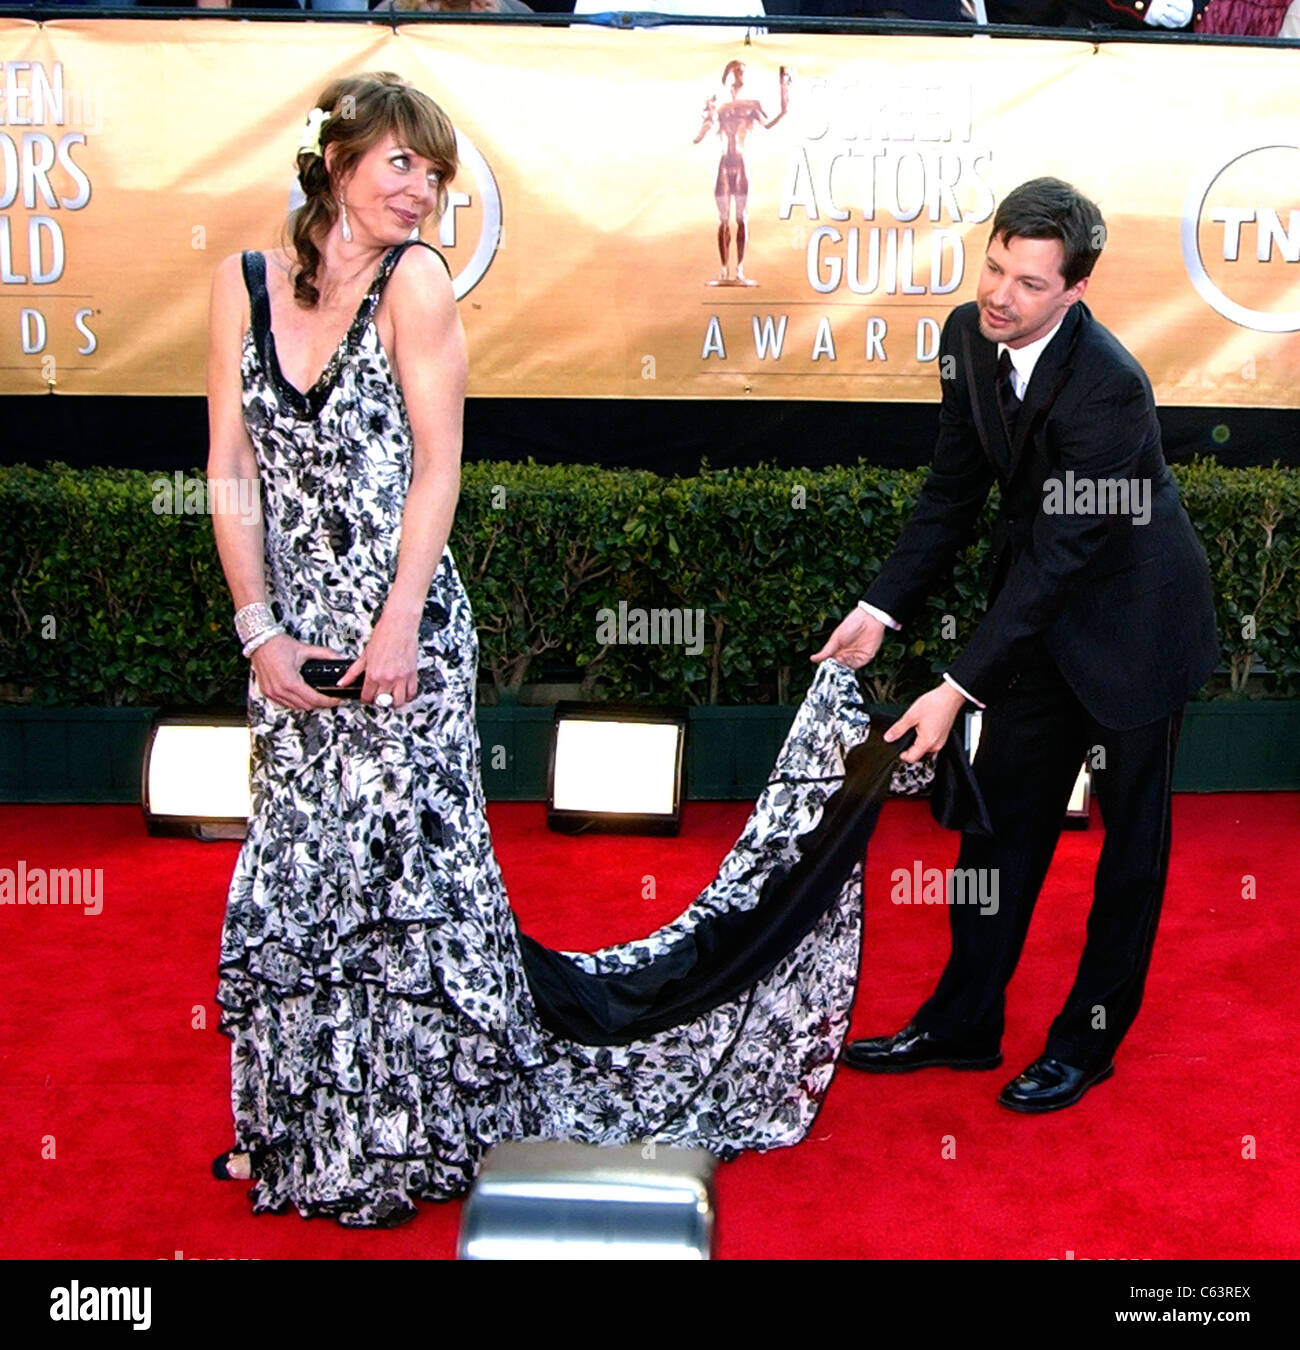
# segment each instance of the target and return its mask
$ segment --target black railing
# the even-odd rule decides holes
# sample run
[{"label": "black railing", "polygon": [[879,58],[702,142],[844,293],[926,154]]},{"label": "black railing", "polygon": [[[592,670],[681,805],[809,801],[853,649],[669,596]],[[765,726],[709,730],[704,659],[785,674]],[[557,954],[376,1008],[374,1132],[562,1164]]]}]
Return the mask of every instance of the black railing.
[{"label": "black railing", "polygon": [[241,21],[382,22],[394,27],[415,23],[440,23],[551,27],[592,26],[626,28],[669,26],[734,27],[740,29],[762,29],[772,33],[879,34],[976,38],[1060,40],[1093,42],[1160,43],[1281,48],[1300,48],[1300,39],[1195,33],[1178,30],[1097,27],[1085,29],[1008,24],[891,19],[776,15],[739,17],[706,15],[692,16],[614,9],[599,15],[577,15],[570,13],[490,13],[377,10],[351,11],[305,10],[295,6],[278,9],[182,8],[173,6],[7,5],[0,6],[0,17],[32,18],[40,21],[77,18],[237,20]]}]

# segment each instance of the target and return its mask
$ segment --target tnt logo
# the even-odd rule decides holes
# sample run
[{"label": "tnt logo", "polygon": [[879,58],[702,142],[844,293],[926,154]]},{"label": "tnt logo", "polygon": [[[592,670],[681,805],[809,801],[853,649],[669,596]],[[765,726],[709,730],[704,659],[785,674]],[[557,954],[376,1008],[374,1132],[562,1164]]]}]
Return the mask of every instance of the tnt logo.
[{"label": "tnt logo", "polygon": [[1253,223],[1256,227],[1256,243],[1255,254],[1258,261],[1267,262],[1271,260],[1275,243],[1286,262],[1300,262],[1300,210],[1290,210],[1288,227],[1284,230],[1277,212],[1266,208],[1211,207],[1207,213],[1210,220],[1224,224],[1223,258],[1227,261],[1237,261],[1239,256],[1242,227]]},{"label": "tnt logo", "polygon": [[1212,167],[1191,186],[1183,207],[1182,246],[1184,264],[1197,293],[1220,315],[1254,331],[1279,333],[1300,331],[1300,310],[1295,309],[1293,296],[1300,281],[1300,146],[1273,145],[1253,148]]}]

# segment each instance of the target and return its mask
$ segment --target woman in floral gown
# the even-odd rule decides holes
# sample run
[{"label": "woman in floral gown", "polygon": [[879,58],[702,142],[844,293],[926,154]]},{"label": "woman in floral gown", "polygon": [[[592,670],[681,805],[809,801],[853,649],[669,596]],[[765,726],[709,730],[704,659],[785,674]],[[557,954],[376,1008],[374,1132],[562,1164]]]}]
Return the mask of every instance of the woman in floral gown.
[{"label": "woman in floral gown", "polygon": [[[713,883],[676,921],[643,940],[588,954],[551,953],[517,932],[487,829],[474,716],[477,642],[471,610],[447,544],[457,498],[466,356],[451,280],[440,253],[410,236],[437,218],[457,163],[454,132],[440,108],[394,75],[338,79],[320,94],[297,161],[306,203],[294,214],[287,248],[229,256],[213,275],[209,353],[210,477],[257,480],[261,519],[215,516],[216,539],[248,655],[253,811],[228,894],[219,969],[220,1030],[230,1038],[235,1148],[213,1163],[218,1176],[251,1179],[254,1212],[294,1208],[353,1226],[393,1225],[415,1214],[414,1200],[464,1193],[487,1146],[506,1137],[693,1143],[719,1155],[798,1142],[816,1117],[848,1025],[859,960],[862,850],[898,757],[872,737],[854,674],[841,665],[822,665],[753,816]],[[363,690],[358,700],[326,698],[300,679],[309,657],[345,658]]]}]

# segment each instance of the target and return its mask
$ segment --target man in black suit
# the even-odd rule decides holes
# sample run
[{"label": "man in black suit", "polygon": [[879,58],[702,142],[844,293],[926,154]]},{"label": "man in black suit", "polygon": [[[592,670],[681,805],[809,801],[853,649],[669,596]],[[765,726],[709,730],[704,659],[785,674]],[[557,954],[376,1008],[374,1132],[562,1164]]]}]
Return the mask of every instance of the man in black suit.
[{"label": "man in black suit", "polygon": [[1044,177],[1016,188],[997,209],[974,301],[952,311],[940,340],[940,430],[931,471],[897,546],[863,599],[815,656],[858,667],[876,655],[886,628],[906,623],[965,546],[994,480],[1001,488],[989,607],[938,686],[915,701],[885,736],[891,741],[914,727],[918,738],[902,758],[913,762],[943,746],[967,701],[985,709],[974,771],[994,827],[991,837],[964,832],[957,867],[997,881],[997,907],[949,902],[952,954],[933,994],[901,1032],[848,1045],[843,1061],[864,1071],[897,1072],[936,1066],[990,1070],[1001,1063],[1004,1000],[1080,767],[1087,756],[1105,828],[1083,956],[1064,1009],[1051,1026],[1043,1055],[1003,1088],[1000,1103],[1033,1113],[1067,1107],[1113,1071],[1113,1055],[1138,1010],[1162,901],[1170,846],[1171,777],[1183,706],[1219,660],[1208,565],[1163,456],[1151,386],[1142,368],[1081,302],[1105,238],[1099,209],[1064,182]]}]

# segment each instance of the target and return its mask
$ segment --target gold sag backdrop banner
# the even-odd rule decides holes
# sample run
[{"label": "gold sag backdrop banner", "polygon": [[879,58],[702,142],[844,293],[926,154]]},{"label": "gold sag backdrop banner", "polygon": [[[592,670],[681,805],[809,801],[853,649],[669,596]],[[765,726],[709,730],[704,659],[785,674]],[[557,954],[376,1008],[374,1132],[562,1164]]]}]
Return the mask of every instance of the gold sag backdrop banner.
[{"label": "gold sag backdrop banner", "polygon": [[[745,46],[739,30],[637,31],[456,26],[115,20],[0,21],[0,392],[202,394],[209,274],[226,253],[275,246],[295,191],[293,159],[308,106],[328,78],[388,68],[407,77],[446,107],[461,134],[463,166],[438,241],[451,263],[471,348],[471,393],[482,396],[653,396],[935,400],[938,327],[953,306],[972,297],[995,203],[1017,182],[1046,173],[1070,179],[1101,204],[1111,235],[1086,300],[1144,364],[1163,403],[1300,406],[1300,90],[1293,51],[953,38],[766,35]],[[749,107],[728,110],[726,122],[743,127],[743,175],[748,183],[747,285],[718,285],[716,185],[724,142],[703,127],[706,99],[726,107],[723,66],[740,57]],[[769,127],[779,108],[782,67],[789,76],[789,114]]]}]

